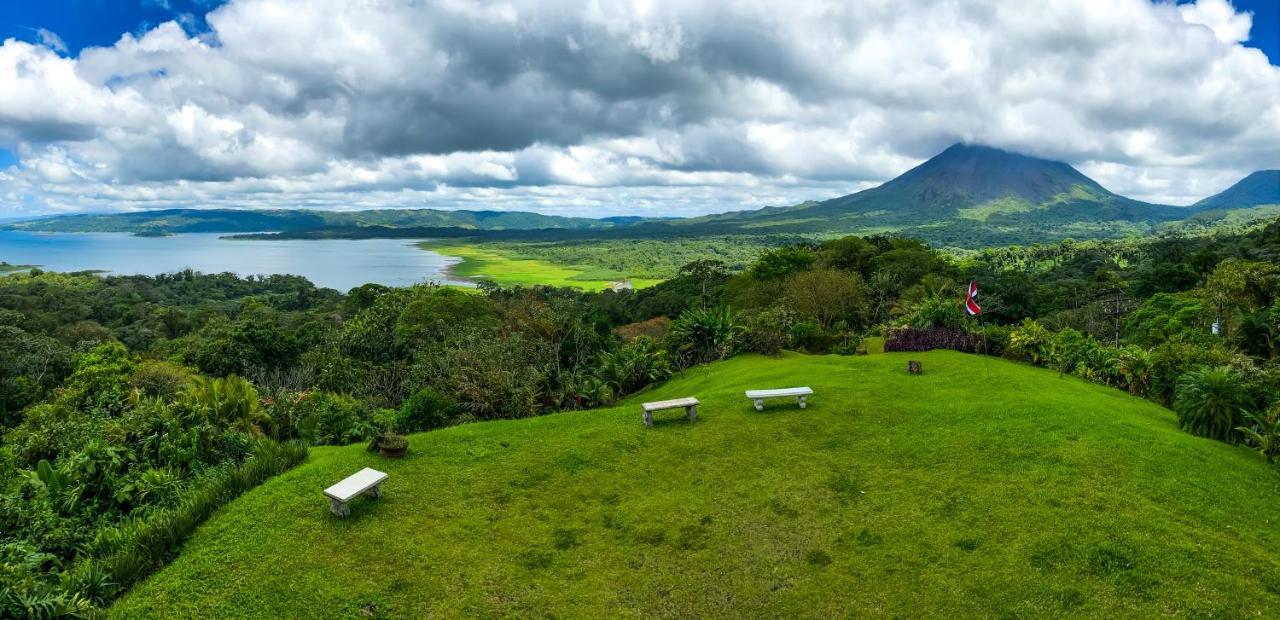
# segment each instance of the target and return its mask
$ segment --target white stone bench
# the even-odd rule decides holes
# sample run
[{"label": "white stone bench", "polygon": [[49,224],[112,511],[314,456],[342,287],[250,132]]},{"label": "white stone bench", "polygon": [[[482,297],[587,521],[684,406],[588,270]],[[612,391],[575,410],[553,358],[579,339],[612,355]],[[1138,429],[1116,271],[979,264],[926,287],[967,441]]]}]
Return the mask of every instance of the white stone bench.
[{"label": "white stone bench", "polygon": [[653,426],[652,412],[669,409],[684,408],[690,421],[696,421],[698,399],[691,397],[687,397],[671,400],[643,403],[643,418],[646,426]]},{"label": "white stone bench", "polygon": [[752,390],[746,391],[746,397],[754,401],[754,406],[757,411],[763,411],[764,399],[782,397],[797,397],[799,405],[802,409],[806,407],[806,397],[813,394],[813,390],[808,387],[796,387],[790,388],[759,390]]},{"label": "white stone bench", "polygon": [[348,502],[360,495],[367,495],[373,498],[381,497],[380,485],[388,478],[388,474],[367,467],[324,490],[324,494],[330,499],[330,510],[336,515],[343,517],[349,516],[350,512]]}]

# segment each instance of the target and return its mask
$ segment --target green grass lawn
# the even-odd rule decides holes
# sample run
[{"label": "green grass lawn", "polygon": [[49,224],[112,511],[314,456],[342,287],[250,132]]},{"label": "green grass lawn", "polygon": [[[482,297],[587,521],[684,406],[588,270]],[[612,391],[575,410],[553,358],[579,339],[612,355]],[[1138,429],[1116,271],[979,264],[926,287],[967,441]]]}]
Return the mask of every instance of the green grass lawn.
[{"label": "green grass lawn", "polygon": [[[1106,388],[1032,367],[950,352],[921,353],[925,375],[906,375],[907,355],[746,357],[695,370],[613,408],[464,426],[412,436],[410,457],[397,462],[366,453],[362,446],[313,450],[311,461],[242,496],[203,525],[175,562],[133,590],[109,611],[116,618],[726,617],[1276,617],[1280,605],[1280,474],[1251,451],[1183,434],[1169,410]],[[366,465],[390,472],[382,500],[356,500],[349,519],[331,517],[321,489]],[[668,411],[653,428],[642,427],[639,402],[694,394],[703,401],[697,424]],[[741,390],[809,384],[816,392],[805,411],[781,399],[756,413]]]},{"label": "green grass lawn", "polygon": [[[626,273],[594,266],[571,266],[559,265],[543,259],[524,257],[489,246],[483,246],[453,241],[426,241],[418,244],[421,248],[463,259],[451,271],[460,277],[492,280],[503,286],[523,286],[541,285],[577,288],[590,291],[598,291],[608,288],[611,283],[628,278]],[[662,280],[631,278],[634,288],[644,288],[661,282]]]}]

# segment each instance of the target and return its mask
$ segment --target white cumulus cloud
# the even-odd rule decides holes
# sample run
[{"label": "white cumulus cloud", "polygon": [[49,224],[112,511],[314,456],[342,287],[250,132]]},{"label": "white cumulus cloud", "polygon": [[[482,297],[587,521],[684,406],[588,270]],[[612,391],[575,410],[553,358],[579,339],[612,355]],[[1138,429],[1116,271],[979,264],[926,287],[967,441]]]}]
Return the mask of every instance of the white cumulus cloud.
[{"label": "white cumulus cloud", "polygon": [[646,0],[373,1],[233,0],[204,16],[210,31],[194,35],[174,21],[71,56],[54,32],[39,33],[39,45],[11,39],[0,44],[0,147],[18,154],[20,165],[0,172],[0,216],[30,213],[191,206],[358,208],[414,206],[515,209],[587,215],[701,213],[829,198],[889,179],[958,140],[976,142],[1071,162],[1113,190],[1142,199],[1186,205],[1255,170],[1280,166],[1280,69],[1246,46],[1253,19],[1224,0],[1178,5],[1147,0],[957,1],[812,0],[797,2]]}]

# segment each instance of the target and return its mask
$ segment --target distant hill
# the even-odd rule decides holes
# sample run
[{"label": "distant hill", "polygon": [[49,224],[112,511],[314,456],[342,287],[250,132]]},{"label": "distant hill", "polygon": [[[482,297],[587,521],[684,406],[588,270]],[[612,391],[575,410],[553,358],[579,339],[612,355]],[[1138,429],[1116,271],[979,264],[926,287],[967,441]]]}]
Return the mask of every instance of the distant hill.
[{"label": "distant hill", "polygon": [[1191,206],[1192,210],[1200,211],[1249,208],[1266,205],[1280,205],[1280,170],[1262,170],[1251,174],[1222,192],[1199,201]]},{"label": "distant hill", "polygon": [[1203,228],[1246,223],[1280,214],[1280,170],[1257,171],[1225,191],[1186,208],[1142,202],[1113,193],[1068,164],[978,145],[957,144],[880,186],[833,199],[683,219],[660,219],[629,216],[594,218],[550,216],[527,212],[459,211],[412,209],[339,212],[296,209],[288,210],[176,209],[115,214],[61,216],[0,224],[0,229],[69,232],[177,233],[181,232],[274,233],[293,238],[447,237],[476,236],[549,240],[687,237],[711,235],[748,235],[824,237],[848,234],[897,234],[921,238],[935,245],[967,248],[1144,235],[1175,228]]},{"label": "distant hill", "polygon": [[343,227],[356,228],[379,226],[390,228],[451,228],[477,230],[584,229],[608,228],[617,225],[612,221],[590,218],[553,216],[527,212],[473,211],[448,211],[428,209],[405,209],[338,212],[297,209],[277,210],[198,209],[167,209],[124,213],[68,215],[9,223],[3,229],[51,232],[160,232],[180,233],[199,232],[225,232],[229,233],[279,231],[291,232]]},{"label": "distant hill", "polygon": [[1190,209],[1142,202],[1115,194],[1066,163],[1032,157],[985,146],[956,144],[898,177],[872,189],[824,201],[693,219],[671,225],[732,227],[760,232],[835,233],[901,232],[946,245],[975,246],[1075,238],[1111,237],[1152,231],[1160,223],[1184,218],[1192,213]]}]

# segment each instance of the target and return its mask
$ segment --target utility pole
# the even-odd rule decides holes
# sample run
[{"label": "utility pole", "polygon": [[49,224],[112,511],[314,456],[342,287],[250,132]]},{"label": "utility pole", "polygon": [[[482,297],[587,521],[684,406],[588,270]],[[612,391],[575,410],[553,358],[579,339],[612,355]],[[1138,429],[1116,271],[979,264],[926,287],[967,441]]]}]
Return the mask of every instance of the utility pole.
[{"label": "utility pole", "polygon": [[1104,293],[1101,300],[1104,313],[1113,321],[1114,337],[1114,346],[1119,349],[1120,343],[1120,319],[1134,308],[1134,302],[1121,288],[1117,287]]}]

